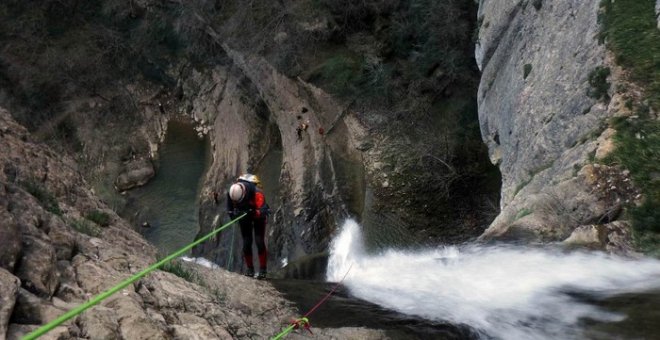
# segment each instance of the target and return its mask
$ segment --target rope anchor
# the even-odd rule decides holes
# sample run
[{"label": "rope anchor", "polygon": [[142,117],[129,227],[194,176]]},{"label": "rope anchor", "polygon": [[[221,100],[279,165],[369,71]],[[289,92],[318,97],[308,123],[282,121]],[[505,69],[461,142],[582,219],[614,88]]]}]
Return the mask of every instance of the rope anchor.
[{"label": "rope anchor", "polygon": [[307,317],[303,317],[301,318],[296,320],[292,320],[292,324],[294,324],[294,329],[299,329],[301,328],[306,330],[310,332],[309,333],[313,335],[312,331],[311,330],[311,325]]},{"label": "rope anchor", "polygon": [[270,340],[278,340],[282,338],[293,330],[302,328],[308,330],[312,335],[311,329],[311,325],[307,317],[310,315],[330,297],[334,292],[341,284],[346,277],[348,273],[352,267],[352,263],[340,281],[336,283],[334,287],[313,307],[301,318],[292,320],[288,327],[283,330],[278,334]]}]

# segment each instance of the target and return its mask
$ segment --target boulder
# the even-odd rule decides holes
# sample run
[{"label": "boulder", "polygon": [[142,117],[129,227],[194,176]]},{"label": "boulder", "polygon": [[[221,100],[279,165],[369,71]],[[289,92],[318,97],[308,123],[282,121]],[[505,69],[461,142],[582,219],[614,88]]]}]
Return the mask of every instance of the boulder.
[{"label": "boulder", "polygon": [[26,290],[22,288],[19,288],[16,302],[12,316],[12,321],[24,324],[44,324],[53,320],[66,312],[66,309],[58,307],[49,301],[42,299]]},{"label": "boulder", "polygon": [[605,227],[601,225],[584,225],[586,226],[581,226],[575,229],[569,237],[563,241],[563,244],[574,247],[585,247],[591,249],[604,249],[607,243],[607,231]]},{"label": "boulder", "polygon": [[155,321],[148,316],[143,308],[137,300],[140,296],[133,294],[127,294],[123,293],[120,295],[116,295],[106,305],[111,308],[117,313],[117,317],[119,321],[119,330],[122,338],[127,339],[162,339],[167,338],[165,330]]},{"label": "boulder", "polygon": [[70,261],[61,260],[57,262],[57,268],[60,280],[57,291],[56,291],[55,295],[65,301],[82,301],[86,298],[85,293],[79,286],[76,279],[76,275]]},{"label": "boulder", "polygon": [[125,166],[123,170],[117,178],[115,182],[115,186],[118,191],[123,191],[146,184],[155,174],[155,170],[152,162],[148,159],[137,159],[129,161]]},{"label": "boulder", "polygon": [[23,282],[23,287],[35,294],[45,297],[51,297],[57,287],[58,281],[58,276],[56,268],[56,257],[54,248],[49,242],[36,236],[24,234],[22,244],[23,248],[22,255],[19,266],[16,268],[15,273]]},{"label": "boulder", "polygon": [[8,329],[8,324],[16,301],[18,290],[20,286],[20,280],[9,272],[2,268],[0,268],[0,338],[3,338]]},{"label": "boulder", "polygon": [[121,339],[119,328],[119,324],[115,310],[102,306],[98,306],[80,315],[78,322],[81,328],[83,336],[90,339]]}]

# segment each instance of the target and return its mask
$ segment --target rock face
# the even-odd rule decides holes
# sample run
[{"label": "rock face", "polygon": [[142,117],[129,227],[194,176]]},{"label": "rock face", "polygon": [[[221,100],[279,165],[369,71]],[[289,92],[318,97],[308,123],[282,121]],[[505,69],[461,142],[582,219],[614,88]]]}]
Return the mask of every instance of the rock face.
[{"label": "rock face", "polygon": [[656,11],[656,15],[658,23],[658,28],[660,31],[660,0],[656,0],[655,11]]},{"label": "rock face", "polygon": [[[0,200],[0,233],[3,242],[0,254],[0,338],[17,339],[100,293],[155,262],[156,250],[93,195],[72,161],[55,153],[44,145],[32,142],[26,130],[16,123],[4,109],[0,109]],[[189,274],[189,281],[168,272],[157,271],[127,287],[88,311],[48,333],[46,338],[172,339],[187,338],[205,339],[270,338],[299,313],[267,282],[254,280],[220,269],[210,269],[182,262],[181,270]],[[383,332],[358,328],[319,329],[314,338],[329,339],[341,337],[369,339],[380,339],[385,337]],[[109,214],[111,223],[102,226],[84,217],[90,210]]]},{"label": "rock face", "polygon": [[[280,259],[290,260],[305,255],[321,252],[325,250],[330,239],[331,229],[340,224],[339,218],[347,215],[343,202],[339,199],[335,180],[335,172],[330,153],[330,149],[323,134],[318,132],[319,128],[330,127],[333,121],[341,116],[343,108],[325,93],[304,82],[291,79],[281,74],[261,57],[244,54],[225,45],[225,49],[234,62],[256,86],[278,128],[283,151],[280,180],[280,194],[282,198],[282,212],[277,216],[282,226],[289,226],[275,231],[273,237],[278,247],[274,253]],[[309,125],[302,140],[298,140],[295,130],[302,120]]]},{"label": "rock face", "polygon": [[[483,73],[478,93],[479,117],[483,139],[488,144],[491,161],[499,166],[502,176],[501,213],[480,239],[505,238],[551,241],[564,240],[579,226],[583,236],[593,224],[600,225],[617,219],[623,202],[631,202],[638,193],[630,184],[626,173],[616,168],[593,168],[589,157],[604,157],[611,149],[611,133],[602,127],[606,119],[622,110],[615,97],[609,104],[588,96],[590,89],[589,76],[598,66],[613,67],[604,45],[597,42],[599,2],[568,1],[564,2],[513,0],[503,2],[481,1],[479,11],[479,38],[475,52],[478,65]],[[588,238],[598,240],[608,228],[597,227],[601,236]],[[574,234],[568,243],[587,237]],[[608,82],[615,81],[617,77],[614,71]],[[613,182],[623,183],[625,188],[617,187]]]},{"label": "rock face", "polygon": [[0,337],[4,337],[7,332],[7,326],[15,304],[18,290],[20,286],[20,280],[3,268],[0,268]]}]

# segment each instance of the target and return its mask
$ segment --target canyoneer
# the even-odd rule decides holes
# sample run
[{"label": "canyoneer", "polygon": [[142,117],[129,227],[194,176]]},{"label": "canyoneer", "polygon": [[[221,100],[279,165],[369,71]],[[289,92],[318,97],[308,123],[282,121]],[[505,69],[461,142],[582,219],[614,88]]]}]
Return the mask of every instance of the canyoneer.
[{"label": "canyoneer", "polygon": [[259,266],[259,271],[256,277],[258,279],[262,279],[266,278],[267,272],[267,251],[265,241],[265,232],[269,210],[261,185],[259,178],[255,175],[251,174],[243,174],[232,184],[227,193],[227,211],[231,220],[247,212],[247,216],[239,221],[240,228],[243,241],[243,257],[247,268],[244,274],[251,277],[255,277],[252,248],[253,236],[257,247]]}]

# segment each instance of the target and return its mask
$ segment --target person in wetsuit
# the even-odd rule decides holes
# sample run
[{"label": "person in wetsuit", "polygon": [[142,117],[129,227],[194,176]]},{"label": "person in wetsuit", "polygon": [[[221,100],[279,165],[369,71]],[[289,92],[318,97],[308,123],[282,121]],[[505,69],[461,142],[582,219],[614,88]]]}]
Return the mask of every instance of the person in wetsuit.
[{"label": "person in wetsuit", "polygon": [[239,177],[237,181],[229,189],[227,195],[227,210],[230,218],[233,219],[247,212],[247,215],[238,221],[239,222],[243,243],[243,256],[247,269],[244,275],[254,277],[255,272],[254,268],[252,247],[253,237],[257,247],[259,266],[259,271],[256,277],[258,279],[266,278],[267,272],[267,251],[265,241],[265,231],[267,222],[268,208],[264,194],[259,187],[261,183],[256,175],[246,174]]}]

